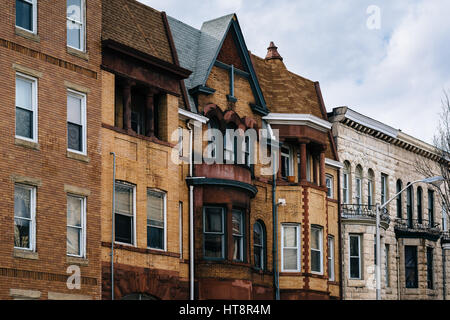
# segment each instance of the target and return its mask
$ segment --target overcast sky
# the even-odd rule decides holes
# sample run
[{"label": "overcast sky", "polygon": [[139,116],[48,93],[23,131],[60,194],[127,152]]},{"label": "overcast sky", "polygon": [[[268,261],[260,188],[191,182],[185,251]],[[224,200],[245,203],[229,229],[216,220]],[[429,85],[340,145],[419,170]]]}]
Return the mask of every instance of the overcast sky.
[{"label": "overcast sky", "polygon": [[[236,13],[249,50],[261,57],[265,56],[270,41],[274,41],[288,68],[293,72],[320,83],[328,111],[337,106],[347,106],[430,143],[438,123],[444,89],[450,90],[450,1],[446,0],[253,0],[138,0],[199,29],[203,22],[231,13]],[[370,5],[376,5],[380,10],[380,29],[369,29],[366,21],[373,22],[370,26],[377,26],[374,11],[367,12]]]}]

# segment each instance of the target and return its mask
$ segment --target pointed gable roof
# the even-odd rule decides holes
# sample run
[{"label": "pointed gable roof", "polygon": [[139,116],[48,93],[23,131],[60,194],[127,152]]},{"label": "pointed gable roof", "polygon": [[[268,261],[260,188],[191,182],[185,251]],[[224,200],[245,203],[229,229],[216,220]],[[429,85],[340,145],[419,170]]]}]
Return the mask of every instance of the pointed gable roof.
[{"label": "pointed gable roof", "polygon": [[[232,29],[235,33],[243,61],[250,74],[250,83],[258,105],[252,106],[254,111],[265,115],[269,112],[267,109],[265,100],[253,67],[251,59],[243,37],[242,32],[235,14],[231,14],[203,23],[200,30],[196,29],[181,22],[171,17],[168,17],[169,24],[171,29],[176,49],[179,54],[180,63],[182,67],[193,71],[192,75],[184,82],[188,90],[198,87],[205,87],[209,76],[228,33]],[[191,110],[196,112],[196,107],[191,96],[190,97]]]}]

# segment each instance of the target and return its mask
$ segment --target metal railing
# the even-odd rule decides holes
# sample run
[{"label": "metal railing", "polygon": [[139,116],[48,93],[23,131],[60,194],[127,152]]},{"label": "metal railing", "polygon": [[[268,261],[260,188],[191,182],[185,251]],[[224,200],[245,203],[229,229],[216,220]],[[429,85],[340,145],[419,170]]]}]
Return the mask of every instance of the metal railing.
[{"label": "metal railing", "polygon": [[[376,219],[376,205],[348,204],[341,204],[341,213],[343,218],[351,219],[364,218],[369,218]],[[390,222],[389,212],[388,212],[387,208],[383,208],[380,213],[380,219],[388,223]]]},{"label": "metal railing", "polygon": [[424,220],[410,219],[396,218],[395,223],[395,229],[408,232],[421,232],[436,235],[440,235],[441,231],[440,224]]},{"label": "metal railing", "polygon": [[450,231],[444,231],[446,232],[442,232],[442,236],[441,239],[443,243],[450,243]]}]

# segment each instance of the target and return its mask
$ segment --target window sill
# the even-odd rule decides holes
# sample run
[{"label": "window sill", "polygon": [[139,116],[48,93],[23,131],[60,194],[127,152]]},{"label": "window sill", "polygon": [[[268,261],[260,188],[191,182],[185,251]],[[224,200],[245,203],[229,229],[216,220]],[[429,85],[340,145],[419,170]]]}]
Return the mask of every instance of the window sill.
[{"label": "window sill", "polygon": [[90,161],[89,157],[85,155],[84,155],[69,151],[67,151],[67,158],[68,158],[84,162],[89,163]]},{"label": "window sill", "polygon": [[20,249],[14,248],[13,255],[14,258],[19,258],[33,260],[38,260],[39,258],[38,253],[36,252],[23,249]]},{"label": "window sill", "polygon": [[351,280],[353,279],[349,279],[348,281],[347,279],[347,286],[350,287],[365,287],[366,285],[366,284],[365,280],[357,279]]},{"label": "window sill", "polygon": [[40,146],[39,143],[34,142],[25,140],[19,138],[15,138],[15,145],[21,146],[27,148],[39,151],[40,150]]},{"label": "window sill", "polygon": [[67,255],[66,260],[67,264],[71,265],[88,266],[89,264],[89,260],[85,258],[80,257],[68,256]]},{"label": "window sill", "polygon": [[75,56],[84,60],[89,61],[89,56],[87,52],[84,52],[67,46],[67,53],[71,55]]},{"label": "window sill", "polygon": [[38,43],[40,42],[40,38],[39,35],[33,33],[33,32],[20,28],[16,26],[15,29],[15,34]]}]

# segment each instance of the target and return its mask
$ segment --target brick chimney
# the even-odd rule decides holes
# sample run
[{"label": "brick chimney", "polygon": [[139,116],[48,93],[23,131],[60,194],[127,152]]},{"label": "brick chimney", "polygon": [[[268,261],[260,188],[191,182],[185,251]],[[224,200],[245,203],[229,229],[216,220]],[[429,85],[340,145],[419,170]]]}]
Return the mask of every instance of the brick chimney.
[{"label": "brick chimney", "polygon": [[274,42],[270,42],[270,45],[269,45],[267,54],[265,58],[265,60],[269,60],[276,59],[283,61],[283,59],[277,50],[279,48],[275,46]]}]

